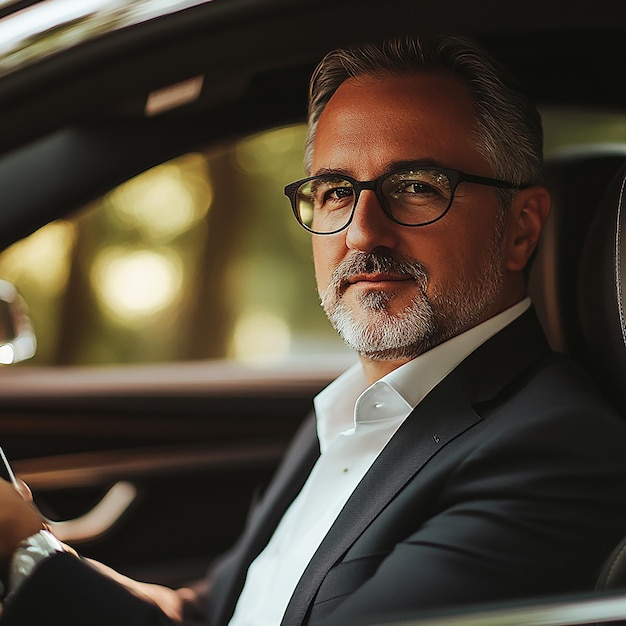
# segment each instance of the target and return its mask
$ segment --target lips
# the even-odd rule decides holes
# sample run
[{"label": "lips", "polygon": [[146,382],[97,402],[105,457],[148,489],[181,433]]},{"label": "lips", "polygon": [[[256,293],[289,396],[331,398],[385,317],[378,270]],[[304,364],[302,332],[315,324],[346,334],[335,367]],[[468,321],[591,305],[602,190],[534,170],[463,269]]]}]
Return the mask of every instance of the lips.
[{"label": "lips", "polygon": [[365,283],[396,282],[405,281],[411,281],[415,278],[405,275],[392,274],[384,273],[374,273],[370,274],[357,274],[348,278],[346,282],[350,285],[364,282]]},{"label": "lips", "polygon": [[[375,251],[370,253],[354,253],[343,259],[335,269],[327,289],[334,299],[339,299],[347,289],[353,286],[363,290],[376,291],[395,291],[393,283],[405,282],[411,284],[416,284],[424,289],[428,279],[428,275],[425,267],[413,258],[396,256]],[[401,288],[398,284],[397,288]]]}]

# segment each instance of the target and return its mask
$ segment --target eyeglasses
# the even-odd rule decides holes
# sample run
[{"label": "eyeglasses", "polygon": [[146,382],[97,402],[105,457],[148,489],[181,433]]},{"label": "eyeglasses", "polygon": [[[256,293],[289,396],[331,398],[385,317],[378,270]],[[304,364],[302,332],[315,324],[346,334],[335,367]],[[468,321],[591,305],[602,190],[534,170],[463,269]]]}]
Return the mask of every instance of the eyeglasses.
[{"label": "eyeglasses", "polygon": [[283,191],[290,200],[295,217],[304,228],[315,234],[335,234],[346,228],[351,222],[360,194],[364,190],[373,190],[383,210],[390,219],[400,225],[414,227],[428,225],[442,218],[452,206],[457,185],[466,182],[507,189],[523,189],[529,185],[518,185],[505,181],[467,174],[454,170],[431,167],[414,167],[392,171],[370,181],[359,181],[346,175],[332,174],[313,176],[288,184]]}]

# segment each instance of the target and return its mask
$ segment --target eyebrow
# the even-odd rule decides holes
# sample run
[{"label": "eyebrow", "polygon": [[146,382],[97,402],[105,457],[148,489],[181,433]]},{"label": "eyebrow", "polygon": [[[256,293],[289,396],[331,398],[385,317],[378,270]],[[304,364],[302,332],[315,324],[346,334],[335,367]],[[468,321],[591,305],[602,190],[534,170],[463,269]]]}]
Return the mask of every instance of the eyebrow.
[{"label": "eyebrow", "polygon": [[[431,159],[420,159],[418,160],[412,160],[392,161],[387,163],[379,176],[383,176],[397,170],[423,168],[450,169],[438,161]],[[341,168],[334,169],[330,168],[320,168],[312,175],[317,176],[347,176],[351,178],[356,178],[349,170]]]}]

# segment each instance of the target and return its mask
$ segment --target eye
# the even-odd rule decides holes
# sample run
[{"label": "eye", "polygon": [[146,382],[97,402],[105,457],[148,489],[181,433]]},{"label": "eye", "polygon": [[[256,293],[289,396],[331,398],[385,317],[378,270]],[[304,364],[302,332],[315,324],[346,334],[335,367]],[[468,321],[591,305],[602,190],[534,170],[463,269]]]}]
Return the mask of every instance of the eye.
[{"label": "eye", "polygon": [[319,209],[322,208],[326,210],[333,210],[351,205],[354,194],[354,191],[350,182],[343,179],[334,179],[319,179],[312,185],[311,192],[315,207]]},{"label": "eye", "polygon": [[431,186],[423,182],[419,181],[408,181],[401,183],[396,187],[395,194],[399,196],[399,195],[404,193],[409,194],[426,194],[435,193],[438,191]]},{"label": "eye", "polygon": [[352,188],[341,186],[327,190],[324,195],[324,201],[342,201],[347,198],[351,198],[353,194]]},{"label": "eye", "polygon": [[423,169],[425,170],[409,170],[394,173],[387,178],[384,184],[384,192],[390,200],[406,203],[422,203],[443,200],[447,200],[450,196],[450,184],[446,175],[437,170]]}]

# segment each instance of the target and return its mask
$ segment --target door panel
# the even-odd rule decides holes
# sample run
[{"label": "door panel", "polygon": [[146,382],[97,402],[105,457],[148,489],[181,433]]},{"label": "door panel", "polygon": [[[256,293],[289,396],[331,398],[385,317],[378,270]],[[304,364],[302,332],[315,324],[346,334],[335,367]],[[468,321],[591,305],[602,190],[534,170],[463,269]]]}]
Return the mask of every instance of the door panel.
[{"label": "door panel", "polygon": [[[119,481],[130,484],[137,494],[113,528],[101,536],[75,544],[81,554],[103,561],[126,574],[144,579],[175,585],[202,575],[211,559],[232,545],[241,531],[252,501],[268,483],[293,433],[310,409],[312,396],[338,372],[336,366],[328,371],[266,371],[261,375],[227,364],[189,364],[178,366],[59,370],[11,369],[0,380],[0,439],[17,475],[31,485],[36,503],[51,520],[68,520],[87,514]],[[158,382],[169,374],[170,386]]]}]

